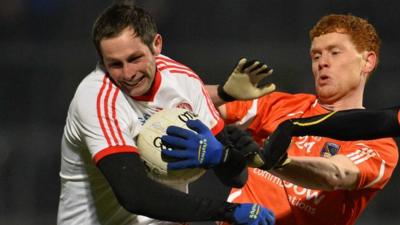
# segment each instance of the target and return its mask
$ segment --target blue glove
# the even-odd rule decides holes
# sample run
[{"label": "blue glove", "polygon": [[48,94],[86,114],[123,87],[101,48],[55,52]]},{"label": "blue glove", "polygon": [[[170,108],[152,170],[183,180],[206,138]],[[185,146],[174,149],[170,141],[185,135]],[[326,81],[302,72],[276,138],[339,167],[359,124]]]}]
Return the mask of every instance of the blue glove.
[{"label": "blue glove", "polygon": [[234,219],[236,224],[260,225],[273,225],[275,222],[275,218],[273,213],[269,210],[257,204],[248,203],[244,203],[237,206],[234,211],[233,214]]},{"label": "blue glove", "polygon": [[203,124],[200,120],[188,120],[186,124],[191,130],[174,126],[169,126],[167,129],[167,134],[161,137],[162,142],[169,148],[162,150],[162,154],[177,159],[173,162],[168,162],[168,169],[175,170],[173,169],[196,168],[200,167],[203,168],[209,168],[217,165],[221,163],[225,151],[223,146],[214,136],[207,126]]}]

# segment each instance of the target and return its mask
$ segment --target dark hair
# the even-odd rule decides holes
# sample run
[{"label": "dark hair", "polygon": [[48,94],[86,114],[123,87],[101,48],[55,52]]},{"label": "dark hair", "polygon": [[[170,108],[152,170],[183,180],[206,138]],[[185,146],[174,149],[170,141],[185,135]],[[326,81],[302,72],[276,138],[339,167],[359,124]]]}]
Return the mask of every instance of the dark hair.
[{"label": "dark hair", "polygon": [[133,28],[135,36],[139,37],[144,44],[148,46],[151,52],[155,52],[152,46],[152,43],[157,33],[157,28],[154,20],[150,14],[142,9],[138,7],[132,5],[126,4],[114,4],[104,10],[96,20],[93,26],[92,33],[92,39],[101,61],[102,61],[102,53],[100,47],[100,43],[103,39],[115,37],[119,35],[123,30],[129,27]]}]

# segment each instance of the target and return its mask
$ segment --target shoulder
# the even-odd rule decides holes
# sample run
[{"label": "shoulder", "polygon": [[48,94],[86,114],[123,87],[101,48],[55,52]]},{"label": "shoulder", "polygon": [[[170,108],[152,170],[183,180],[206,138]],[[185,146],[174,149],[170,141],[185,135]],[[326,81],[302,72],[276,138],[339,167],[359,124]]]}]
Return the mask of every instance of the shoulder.
[{"label": "shoulder", "polygon": [[116,86],[106,73],[98,67],[82,80],[77,89],[71,103],[70,110],[76,111],[79,114],[91,114],[99,112],[99,110],[105,110],[108,108],[115,108],[116,104],[120,104],[122,98],[119,97],[123,95],[121,90]]},{"label": "shoulder", "polygon": [[261,99],[264,99],[270,101],[288,102],[298,101],[302,101],[304,104],[304,101],[310,102],[310,103],[314,102],[317,98],[315,95],[304,93],[290,94],[292,93],[281,92],[275,91],[277,92],[272,92],[272,93],[262,97]]},{"label": "shoulder", "polygon": [[190,77],[191,78],[200,79],[198,75],[191,69],[187,66],[164,55],[158,55],[156,58],[156,65],[158,70],[162,75],[173,76],[179,78],[186,78]]},{"label": "shoulder", "polygon": [[282,92],[274,92],[262,97],[257,101],[258,107],[262,110],[278,110],[281,112],[286,111],[284,112],[291,113],[292,110],[298,111],[304,111],[311,108],[317,104],[317,98],[315,95],[303,93],[295,94],[288,93]]}]

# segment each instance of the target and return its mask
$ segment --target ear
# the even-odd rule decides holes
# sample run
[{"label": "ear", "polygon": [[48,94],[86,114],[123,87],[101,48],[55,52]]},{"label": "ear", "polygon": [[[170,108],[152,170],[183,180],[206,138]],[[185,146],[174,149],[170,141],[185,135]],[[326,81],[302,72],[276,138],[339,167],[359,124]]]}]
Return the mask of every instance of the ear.
[{"label": "ear", "polygon": [[162,47],[162,38],[160,34],[156,34],[155,39],[154,37],[153,43],[154,55],[159,55],[161,53]]},{"label": "ear", "polygon": [[363,66],[362,71],[369,74],[370,73],[374,70],[377,64],[377,56],[375,52],[371,51],[365,51],[362,56],[365,63]]}]

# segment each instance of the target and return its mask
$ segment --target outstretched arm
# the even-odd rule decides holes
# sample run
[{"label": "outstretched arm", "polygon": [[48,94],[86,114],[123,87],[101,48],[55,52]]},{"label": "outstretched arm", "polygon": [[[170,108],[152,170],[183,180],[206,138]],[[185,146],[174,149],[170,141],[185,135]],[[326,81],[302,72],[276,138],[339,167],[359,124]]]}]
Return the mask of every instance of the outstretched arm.
[{"label": "outstretched arm", "polygon": [[307,118],[292,119],[293,129],[292,136],[303,136],[307,135],[324,136],[340,140],[351,140],[374,139],[386,137],[393,137],[400,136],[399,112],[400,106],[378,110],[364,110],[360,109],[352,110],[339,111],[328,114]]},{"label": "outstretched arm", "polygon": [[274,216],[271,211],[261,206],[251,203],[236,204],[227,202],[220,200],[211,199],[183,193],[156,182],[147,177],[144,166],[140,159],[139,155],[134,153],[119,153],[107,156],[99,161],[98,166],[111,186],[115,195],[119,202],[127,211],[138,214],[162,220],[181,222],[198,221],[224,221],[243,224],[263,224],[272,225],[274,222]]}]

